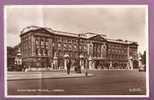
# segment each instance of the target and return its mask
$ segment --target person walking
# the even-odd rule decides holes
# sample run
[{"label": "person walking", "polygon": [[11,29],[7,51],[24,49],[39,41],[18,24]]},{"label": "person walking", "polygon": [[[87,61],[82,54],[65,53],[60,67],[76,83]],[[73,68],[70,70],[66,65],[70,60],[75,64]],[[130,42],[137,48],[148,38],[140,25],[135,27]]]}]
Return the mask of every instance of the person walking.
[{"label": "person walking", "polygon": [[69,76],[70,72],[71,64],[71,60],[69,59],[67,62],[67,73]]}]

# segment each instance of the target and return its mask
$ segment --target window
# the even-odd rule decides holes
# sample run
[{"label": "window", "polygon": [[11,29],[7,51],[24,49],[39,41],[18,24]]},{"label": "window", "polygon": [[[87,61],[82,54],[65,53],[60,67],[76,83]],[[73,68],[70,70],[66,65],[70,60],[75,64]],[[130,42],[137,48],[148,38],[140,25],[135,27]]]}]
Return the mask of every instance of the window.
[{"label": "window", "polygon": [[80,44],[79,48],[80,52],[82,50],[82,46]]},{"label": "window", "polygon": [[106,49],[106,46],[104,44],[103,48]]},{"label": "window", "polygon": [[59,52],[59,56],[62,57],[64,56],[63,52]]},{"label": "window", "polygon": [[64,51],[65,50],[67,49],[67,45],[65,43],[63,46]]},{"label": "window", "polygon": [[75,44],[74,47],[75,51],[77,48],[77,46]]},{"label": "window", "polygon": [[47,39],[45,43],[47,50],[49,48],[49,44]]},{"label": "window", "polygon": [[40,51],[40,55],[43,55],[44,52],[43,51],[45,50],[41,49]]},{"label": "window", "polygon": [[58,42],[62,42],[62,37],[59,37]]},{"label": "window", "polygon": [[72,46],[71,45],[68,46],[69,48],[70,51],[72,48]]},{"label": "window", "polygon": [[35,40],[36,48],[39,48],[39,40],[37,39]]},{"label": "window", "polygon": [[45,54],[48,55],[48,50],[45,50]]},{"label": "window", "polygon": [[36,49],[36,55],[38,55],[38,49]]},{"label": "window", "polygon": [[58,48],[60,48],[61,44],[59,42],[58,44]]},{"label": "window", "polygon": [[84,51],[88,50],[87,49],[86,45],[85,47],[84,45]]},{"label": "window", "polygon": [[63,42],[66,43],[67,43],[67,39],[65,38],[63,38]]}]

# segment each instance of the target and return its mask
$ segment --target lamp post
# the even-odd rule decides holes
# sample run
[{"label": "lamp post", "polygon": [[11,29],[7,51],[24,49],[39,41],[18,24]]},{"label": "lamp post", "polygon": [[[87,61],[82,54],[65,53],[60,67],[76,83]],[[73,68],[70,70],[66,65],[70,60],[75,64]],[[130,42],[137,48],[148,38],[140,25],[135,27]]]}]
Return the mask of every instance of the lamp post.
[{"label": "lamp post", "polygon": [[22,71],[22,57],[20,48],[18,48],[17,54],[15,58],[15,63],[17,66],[17,68],[15,68],[19,71]]},{"label": "lamp post", "polygon": [[87,57],[86,56],[85,63],[85,75],[87,78],[88,74],[88,68],[89,62]]},{"label": "lamp post", "polygon": [[77,73],[81,73],[80,58],[80,35],[82,34],[78,34],[78,52],[77,65],[75,68],[75,72]]}]

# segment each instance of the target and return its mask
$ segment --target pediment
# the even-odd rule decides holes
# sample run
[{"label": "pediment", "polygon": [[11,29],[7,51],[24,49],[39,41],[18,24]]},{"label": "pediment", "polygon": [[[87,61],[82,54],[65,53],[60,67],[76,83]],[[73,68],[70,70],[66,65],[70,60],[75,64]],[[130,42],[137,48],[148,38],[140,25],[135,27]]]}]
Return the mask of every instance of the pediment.
[{"label": "pediment", "polygon": [[54,34],[50,32],[49,31],[43,28],[38,28],[40,29],[34,30],[32,31],[34,35],[46,36],[50,36]]},{"label": "pediment", "polygon": [[92,36],[94,37],[89,38],[90,40],[99,41],[103,42],[107,40],[100,35],[95,35],[97,36]]}]

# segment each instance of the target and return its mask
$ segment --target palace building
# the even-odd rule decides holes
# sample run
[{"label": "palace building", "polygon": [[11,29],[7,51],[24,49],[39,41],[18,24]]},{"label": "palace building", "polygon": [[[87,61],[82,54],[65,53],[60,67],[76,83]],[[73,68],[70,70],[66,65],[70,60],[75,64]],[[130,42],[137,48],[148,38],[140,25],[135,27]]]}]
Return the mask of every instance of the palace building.
[{"label": "palace building", "polygon": [[80,65],[81,69],[85,69],[85,64],[86,58],[88,61],[88,68],[91,69],[133,69],[136,65],[137,67],[138,59],[137,53],[138,45],[136,42],[128,41],[129,40],[114,39],[107,39],[106,35],[94,33],[89,32],[80,34],[78,33],[73,33],[58,31],[54,30],[50,28],[34,26],[30,26],[23,29],[20,36],[21,38],[21,45],[22,65],[27,68],[38,69],[44,69],[48,68],[55,69],[66,69],[66,59],[71,59],[71,67],[73,68],[76,66]]}]

